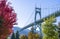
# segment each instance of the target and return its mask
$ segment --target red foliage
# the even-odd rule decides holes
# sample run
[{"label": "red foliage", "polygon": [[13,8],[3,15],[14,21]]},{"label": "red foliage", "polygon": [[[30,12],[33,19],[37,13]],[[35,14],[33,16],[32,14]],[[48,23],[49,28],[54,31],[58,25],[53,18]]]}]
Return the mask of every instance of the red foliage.
[{"label": "red foliage", "polygon": [[6,4],[7,0],[0,0],[0,39],[5,39],[7,35],[8,36],[10,33],[11,35],[13,25],[16,24],[16,14],[11,6],[10,7],[8,3],[7,2]]}]

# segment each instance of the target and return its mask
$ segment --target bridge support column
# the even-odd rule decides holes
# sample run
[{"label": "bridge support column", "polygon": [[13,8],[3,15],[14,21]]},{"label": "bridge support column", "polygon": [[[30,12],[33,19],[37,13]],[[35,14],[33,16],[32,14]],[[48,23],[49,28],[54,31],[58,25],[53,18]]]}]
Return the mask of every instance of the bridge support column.
[{"label": "bridge support column", "polygon": [[[38,13],[40,17],[41,20],[41,8],[35,8],[35,20],[34,18],[35,21],[34,26],[35,24],[34,29],[36,31],[37,24],[36,21],[36,17]],[[41,24],[40,22],[40,29],[39,27],[40,31],[40,36],[42,36]]]}]

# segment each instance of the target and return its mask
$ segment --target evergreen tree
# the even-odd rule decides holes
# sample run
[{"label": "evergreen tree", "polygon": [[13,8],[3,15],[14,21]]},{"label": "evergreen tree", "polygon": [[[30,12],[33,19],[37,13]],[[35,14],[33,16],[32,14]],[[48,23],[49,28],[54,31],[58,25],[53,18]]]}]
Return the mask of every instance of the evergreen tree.
[{"label": "evergreen tree", "polygon": [[19,36],[19,32],[17,30],[16,35],[16,39],[20,39]]},{"label": "evergreen tree", "polygon": [[11,37],[11,39],[15,39],[15,34],[14,31]]},{"label": "evergreen tree", "polygon": [[58,37],[60,38],[60,21],[58,24],[58,35],[59,33]]}]

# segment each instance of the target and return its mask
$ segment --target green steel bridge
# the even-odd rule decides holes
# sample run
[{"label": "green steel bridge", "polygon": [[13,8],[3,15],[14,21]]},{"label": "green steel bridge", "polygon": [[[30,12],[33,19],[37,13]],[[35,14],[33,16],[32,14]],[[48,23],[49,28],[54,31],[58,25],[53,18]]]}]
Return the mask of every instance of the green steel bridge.
[{"label": "green steel bridge", "polygon": [[[36,21],[36,25],[41,23],[44,22],[44,19],[49,18],[51,16],[55,15],[55,17],[56,17],[60,16],[60,10],[58,11],[57,11],[41,19]],[[35,22],[32,23],[22,28],[20,31],[24,31],[23,30],[28,28],[32,26],[34,26],[34,24]]]}]

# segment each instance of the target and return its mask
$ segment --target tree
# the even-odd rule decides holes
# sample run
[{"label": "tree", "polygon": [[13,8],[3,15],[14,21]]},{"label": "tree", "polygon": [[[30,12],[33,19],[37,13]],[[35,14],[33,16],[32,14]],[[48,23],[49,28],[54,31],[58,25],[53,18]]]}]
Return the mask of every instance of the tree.
[{"label": "tree", "polygon": [[58,37],[60,38],[60,21],[58,24],[58,35],[59,33]]},{"label": "tree", "polygon": [[28,34],[28,39],[39,39],[40,37],[38,33],[34,33],[30,32]]},{"label": "tree", "polygon": [[25,35],[21,35],[20,38],[21,39],[27,39],[29,38]]},{"label": "tree", "polygon": [[14,31],[11,37],[11,39],[15,39],[15,34]]},{"label": "tree", "polygon": [[16,39],[20,39],[19,36],[19,32],[17,30],[16,35]]},{"label": "tree", "polygon": [[10,7],[8,2],[7,4],[7,0],[0,0],[0,39],[6,39],[6,37],[12,33],[12,29],[13,25],[17,24],[16,23],[16,13],[15,13],[13,8],[11,6]]},{"label": "tree", "polygon": [[30,32],[28,34],[28,39],[33,39],[33,34],[34,33]]},{"label": "tree", "polygon": [[44,20],[45,23],[42,24],[42,31],[44,35],[43,34],[43,39],[58,39],[58,32],[56,30],[57,26],[56,28],[55,24],[52,24],[56,21],[54,16],[51,17]]},{"label": "tree", "polygon": [[40,36],[37,32],[35,35],[36,39],[39,39],[40,37]]}]

